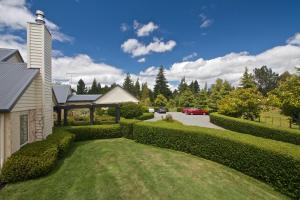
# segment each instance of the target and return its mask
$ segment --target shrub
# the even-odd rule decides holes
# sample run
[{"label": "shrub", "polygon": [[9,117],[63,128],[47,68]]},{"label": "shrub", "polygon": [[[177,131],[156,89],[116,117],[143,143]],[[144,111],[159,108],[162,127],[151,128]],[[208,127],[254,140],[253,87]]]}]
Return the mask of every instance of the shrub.
[{"label": "shrub", "polygon": [[153,123],[145,122],[134,124],[133,135],[134,139],[138,142],[186,152],[223,164],[268,183],[282,192],[292,197],[296,198],[300,198],[300,169],[300,148],[295,145],[269,140],[262,138],[237,133],[229,131],[180,125],[175,124],[171,126],[166,122]]},{"label": "shrub", "polygon": [[290,129],[280,128],[269,126],[268,125],[257,122],[249,121],[247,120],[230,117],[215,113],[211,113],[213,114],[210,114],[210,121],[215,124],[222,127],[230,130],[239,132],[253,135],[261,137],[268,138],[275,140],[282,141],[294,144],[300,144],[300,131]]},{"label": "shrub", "polygon": [[182,107],[177,107],[176,110],[178,112],[182,112],[183,107],[182,109]]},{"label": "shrub", "polygon": [[136,122],[137,123],[141,121],[134,119],[121,119],[120,124],[121,132],[123,137],[130,139],[134,138],[133,137],[133,126]]},{"label": "shrub", "polygon": [[117,138],[122,137],[121,129],[119,124],[115,124],[111,125],[99,125],[83,126],[69,127],[68,130],[75,135],[75,140],[78,141],[87,140],[98,139]]},{"label": "shrub", "polygon": [[48,136],[46,140],[34,142],[26,145],[16,152],[10,157],[5,162],[1,171],[1,182],[13,182],[22,181],[42,176],[48,174],[52,170],[56,163],[58,159],[62,157],[66,153],[70,146],[74,138],[73,134],[67,132],[62,129],[55,129],[54,133]]},{"label": "shrub", "polygon": [[138,120],[146,120],[154,118],[154,113],[143,113],[142,115],[137,117]]},{"label": "shrub", "polygon": [[[127,118],[128,119],[132,119],[142,115],[143,113],[143,108],[140,104],[130,103],[125,103],[120,105],[120,113],[121,117]],[[112,116],[115,116],[115,109],[114,107],[110,107],[108,110],[108,114]]]}]

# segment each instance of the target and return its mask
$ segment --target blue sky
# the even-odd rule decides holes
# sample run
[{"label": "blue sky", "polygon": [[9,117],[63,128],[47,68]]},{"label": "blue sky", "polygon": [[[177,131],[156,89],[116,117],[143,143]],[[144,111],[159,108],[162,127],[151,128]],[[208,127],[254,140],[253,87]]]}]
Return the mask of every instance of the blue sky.
[{"label": "blue sky", "polygon": [[[54,68],[63,73],[54,72],[54,77],[61,78],[66,77],[66,73],[79,73],[89,82],[93,77],[104,83],[119,82],[127,71],[134,77],[152,84],[158,66],[163,65],[167,68],[166,74],[174,87],[182,76],[186,76],[188,80],[196,79],[203,83],[207,82],[211,83],[218,77],[227,79],[234,84],[238,83],[238,78],[247,64],[250,69],[265,64],[272,68],[279,73],[288,70],[292,71],[294,67],[300,64],[300,53],[299,49],[300,33],[300,1],[270,1],[241,1],[234,0],[218,1],[202,1],[198,0],[176,1],[140,0],[121,1],[113,0],[63,0],[49,0],[37,1],[11,0],[16,3],[7,3],[9,0],[2,0],[2,6],[13,8],[22,8],[19,14],[20,19],[11,19],[8,12],[0,14],[7,18],[6,23],[0,20],[0,38],[2,36],[2,46],[14,46],[3,35],[13,35],[25,39],[25,28],[17,28],[7,22],[11,20],[21,20],[25,8],[27,15],[32,15],[38,9],[43,10],[50,21],[56,26],[51,29],[63,38],[54,40],[53,47],[56,53],[54,62]],[[114,78],[114,73],[104,78],[95,74],[111,71],[117,71]],[[90,66],[80,70],[80,66],[73,66],[76,62]],[[86,69],[93,68],[92,72],[85,74]],[[20,48],[17,43],[16,48]]]}]

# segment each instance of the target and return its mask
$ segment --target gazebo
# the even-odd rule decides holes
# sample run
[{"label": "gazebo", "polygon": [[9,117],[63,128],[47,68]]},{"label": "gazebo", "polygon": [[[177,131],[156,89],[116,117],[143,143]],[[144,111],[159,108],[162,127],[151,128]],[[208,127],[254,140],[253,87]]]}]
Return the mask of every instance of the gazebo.
[{"label": "gazebo", "polygon": [[115,121],[117,124],[120,120],[120,104],[129,102],[138,103],[139,101],[132,95],[121,87],[117,86],[112,89],[104,95],[78,95],[72,94],[71,86],[67,85],[53,85],[54,106],[54,110],[57,114],[57,125],[61,125],[62,117],[62,111],[63,113],[63,124],[64,126],[68,125],[68,111],[75,109],[80,109],[85,108],[89,109],[90,115],[90,124],[94,124],[94,113],[96,108],[103,107],[115,107]]}]

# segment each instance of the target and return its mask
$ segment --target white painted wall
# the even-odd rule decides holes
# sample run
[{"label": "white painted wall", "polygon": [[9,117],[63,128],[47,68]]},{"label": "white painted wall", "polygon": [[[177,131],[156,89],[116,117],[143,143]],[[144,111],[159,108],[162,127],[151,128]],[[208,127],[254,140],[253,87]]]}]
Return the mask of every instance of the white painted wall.
[{"label": "white painted wall", "polygon": [[122,88],[117,86],[118,87],[116,87],[108,92],[97,100],[95,103],[98,104],[108,104],[125,103],[130,102],[137,103],[139,102],[138,99],[137,99]]}]

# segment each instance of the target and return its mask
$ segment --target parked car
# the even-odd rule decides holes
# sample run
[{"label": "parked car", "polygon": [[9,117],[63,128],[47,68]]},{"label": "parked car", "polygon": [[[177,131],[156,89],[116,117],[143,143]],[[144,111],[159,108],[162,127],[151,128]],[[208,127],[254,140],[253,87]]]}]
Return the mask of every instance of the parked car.
[{"label": "parked car", "polygon": [[187,110],[192,108],[187,108],[189,107],[185,108],[182,108],[181,112],[184,113],[186,113]]},{"label": "parked car", "polygon": [[164,107],[160,107],[157,111],[157,113],[163,114],[167,112],[167,109]]},{"label": "parked car", "polygon": [[207,115],[208,113],[208,111],[206,110],[195,108],[189,108],[184,110],[186,111],[184,113],[188,115]]},{"label": "parked car", "polygon": [[155,112],[154,108],[149,108],[148,112],[149,110],[149,113],[154,113]]}]

